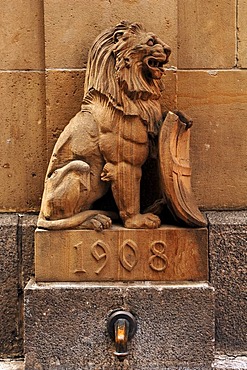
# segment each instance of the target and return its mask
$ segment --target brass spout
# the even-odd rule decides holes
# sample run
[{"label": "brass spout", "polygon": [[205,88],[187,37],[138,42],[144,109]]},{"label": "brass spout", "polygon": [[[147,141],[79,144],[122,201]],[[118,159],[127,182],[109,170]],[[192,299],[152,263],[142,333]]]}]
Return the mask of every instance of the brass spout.
[{"label": "brass spout", "polygon": [[115,322],[114,327],[115,335],[115,339],[116,351],[113,353],[118,357],[120,361],[123,361],[126,355],[127,356],[128,354],[127,345],[129,334],[129,322],[124,318],[120,318]]},{"label": "brass spout", "polygon": [[122,362],[128,354],[127,345],[128,341],[132,339],[136,331],[137,327],[136,319],[130,312],[121,310],[117,310],[111,314],[108,320],[107,326],[108,328],[108,332],[110,336],[115,343],[115,350],[114,355]]}]

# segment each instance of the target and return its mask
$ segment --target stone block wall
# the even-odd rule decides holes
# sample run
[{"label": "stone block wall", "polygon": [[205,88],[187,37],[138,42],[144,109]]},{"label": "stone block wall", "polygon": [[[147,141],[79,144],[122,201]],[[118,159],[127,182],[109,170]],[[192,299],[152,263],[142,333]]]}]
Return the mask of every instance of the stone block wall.
[{"label": "stone block wall", "polygon": [[6,2],[1,0],[1,35],[0,47],[1,51],[0,72],[0,104],[1,127],[0,150],[0,211],[36,210],[40,202],[40,197],[42,190],[42,185],[47,161],[46,156],[45,88],[43,13],[43,5],[41,0],[24,0],[20,2],[12,0]]},{"label": "stone block wall", "polygon": [[13,358],[23,355],[23,293],[25,285],[34,274],[34,233],[37,221],[37,216],[31,215],[5,214],[1,214],[0,217],[0,304],[0,358],[5,357],[9,357]]},{"label": "stone block wall", "polygon": [[21,353],[22,349],[22,337],[20,321],[21,321],[21,312],[20,307],[21,305],[20,292],[19,288],[21,284],[19,280],[20,279],[19,262],[20,253],[18,239],[18,215],[11,215],[6,217],[6,215],[1,215],[0,220],[0,231],[1,235],[0,246],[0,279],[1,283],[0,296],[0,355],[17,355]]},{"label": "stone block wall", "polygon": [[231,353],[236,355],[243,353],[247,354],[246,342],[247,328],[246,314],[247,310],[247,293],[246,295],[247,279],[246,269],[247,263],[247,254],[246,250],[247,240],[247,211],[240,212],[212,212],[208,213],[209,227],[209,250],[210,272],[210,280],[215,289],[216,340],[216,348],[219,352],[227,354]]},{"label": "stone block wall", "polygon": [[2,130],[0,150],[0,212],[13,211],[21,212],[38,211],[43,187],[43,182],[48,160],[57,137],[73,115],[80,109],[83,93],[83,86],[88,50],[95,37],[104,29],[115,24],[123,19],[142,22],[148,30],[154,31],[172,47],[172,55],[164,81],[166,86],[163,104],[165,109],[179,108],[195,119],[192,131],[191,158],[193,169],[193,186],[199,205],[204,209],[239,209],[247,207],[247,162],[246,149],[247,127],[244,117],[247,110],[247,95],[246,91],[247,73],[247,34],[245,23],[247,12],[247,0],[210,0],[206,1],[179,0],[131,1],[117,0],[113,1],[59,0],[24,0],[20,2],[0,0],[2,12],[0,78]]},{"label": "stone block wall", "polygon": [[[148,30],[154,31],[172,47],[172,54],[165,78],[164,109],[178,108],[193,117],[191,156],[193,171],[193,187],[199,205],[205,210],[239,210],[247,208],[247,157],[246,153],[247,125],[245,118],[247,111],[247,30],[246,26],[247,0],[176,0],[131,1],[121,0],[72,0],[36,0],[8,1],[0,0],[1,10],[0,47],[1,51],[0,70],[1,127],[0,148],[0,248],[1,297],[0,302],[0,355],[5,356],[17,356],[22,354],[22,289],[33,272],[33,233],[37,216],[28,215],[21,217],[17,213],[38,212],[43,188],[43,180],[53,145],[70,118],[80,109],[88,50],[95,37],[104,29],[124,19],[142,22]],[[216,216],[209,216],[211,232],[210,247],[211,280],[216,289],[216,300],[217,348],[224,352],[243,352],[243,303],[241,275],[244,269],[243,253],[246,242],[246,213],[242,213],[235,236],[231,236],[230,232],[236,216],[234,212],[230,221],[227,212],[221,227]],[[225,308],[230,296],[231,300],[227,314]],[[236,290],[242,304],[238,306]]]}]

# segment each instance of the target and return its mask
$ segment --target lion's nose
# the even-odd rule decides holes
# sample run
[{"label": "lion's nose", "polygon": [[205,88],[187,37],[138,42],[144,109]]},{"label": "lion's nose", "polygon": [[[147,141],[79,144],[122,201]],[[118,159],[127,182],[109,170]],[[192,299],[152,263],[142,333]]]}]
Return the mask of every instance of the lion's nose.
[{"label": "lion's nose", "polygon": [[154,47],[156,52],[163,53],[161,54],[165,53],[167,58],[168,59],[171,53],[171,48],[167,45],[163,43],[161,44],[156,44]]},{"label": "lion's nose", "polygon": [[164,48],[164,53],[166,54],[167,58],[170,56],[171,52],[171,48],[167,45],[165,45]]}]

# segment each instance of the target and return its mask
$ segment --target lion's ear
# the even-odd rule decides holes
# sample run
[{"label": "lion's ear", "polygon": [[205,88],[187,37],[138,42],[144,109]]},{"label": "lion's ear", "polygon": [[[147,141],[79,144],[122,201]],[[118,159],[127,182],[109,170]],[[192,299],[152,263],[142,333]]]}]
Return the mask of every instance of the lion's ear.
[{"label": "lion's ear", "polygon": [[116,31],[113,36],[113,39],[114,43],[117,43],[123,35],[124,33],[124,31]]}]

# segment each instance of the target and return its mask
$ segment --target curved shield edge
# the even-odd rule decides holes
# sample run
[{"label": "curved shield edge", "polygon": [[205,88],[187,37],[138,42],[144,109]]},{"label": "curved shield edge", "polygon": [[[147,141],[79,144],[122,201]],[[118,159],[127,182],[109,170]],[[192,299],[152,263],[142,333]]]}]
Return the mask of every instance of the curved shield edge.
[{"label": "curved shield edge", "polygon": [[191,184],[191,170],[189,157],[190,135],[190,129],[187,129],[186,124],[180,121],[178,116],[169,111],[160,129],[159,138],[159,157],[161,180],[161,186],[169,208],[172,213],[177,219],[181,220],[190,226],[197,227],[204,227],[208,224],[206,219],[199,209],[196,203]]}]

